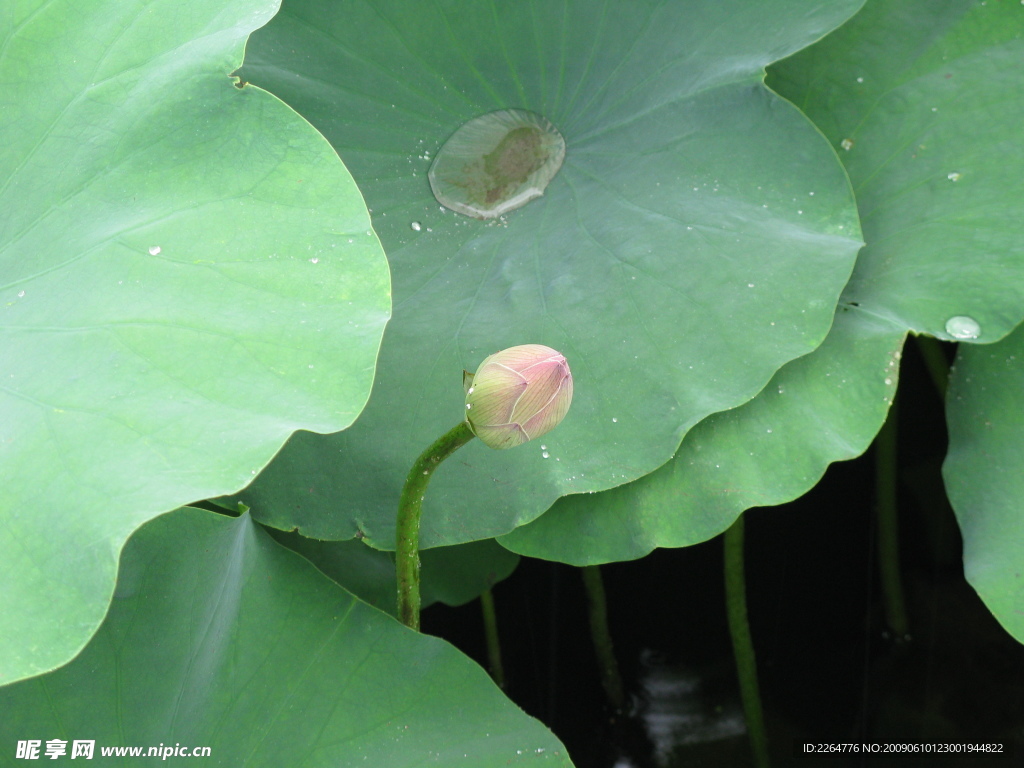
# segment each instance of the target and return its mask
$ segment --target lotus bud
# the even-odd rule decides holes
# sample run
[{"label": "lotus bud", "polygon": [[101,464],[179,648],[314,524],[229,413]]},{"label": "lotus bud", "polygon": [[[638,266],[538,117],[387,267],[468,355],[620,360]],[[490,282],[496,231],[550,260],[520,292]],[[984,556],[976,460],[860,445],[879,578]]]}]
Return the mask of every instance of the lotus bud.
[{"label": "lotus bud", "polygon": [[489,356],[481,364],[475,374],[464,373],[466,395],[466,417],[472,432],[491,448],[502,449],[513,447],[545,434],[559,424],[567,413],[573,394],[572,376],[564,356],[549,347],[531,344],[512,347]]}]

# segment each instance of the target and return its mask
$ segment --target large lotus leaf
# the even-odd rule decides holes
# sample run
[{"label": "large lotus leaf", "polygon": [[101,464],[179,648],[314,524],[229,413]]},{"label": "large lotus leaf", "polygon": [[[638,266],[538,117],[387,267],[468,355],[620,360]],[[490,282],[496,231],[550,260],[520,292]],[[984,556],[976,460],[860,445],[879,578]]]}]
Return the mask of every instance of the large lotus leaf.
[{"label": "large lotus leaf", "polygon": [[[369,604],[397,616],[397,579],[394,553],[371,548],[360,540],[322,541],[306,538],[295,532],[284,532],[270,529],[271,535],[280,543],[305,557],[326,575]],[[421,552],[421,600],[424,608],[436,602],[457,606],[470,602],[495,584],[511,575],[520,559],[491,539],[466,544],[429,549]]]},{"label": "large lotus leaf", "polygon": [[328,142],[285,105],[259,88],[236,88],[228,75],[240,63],[246,36],[275,12],[272,0],[75,0],[0,3],[0,475],[0,681],[41,672],[68,661],[100,623],[113,590],[118,550],[140,522],[183,503],[237,489],[253,477],[297,427],[334,432],[347,426],[364,405],[389,304],[387,267],[357,189]]},{"label": "large lotus leaf", "polygon": [[969,317],[979,324],[977,339],[986,343],[1003,337],[1024,318],[1024,222],[1018,202],[1024,197],[1024,156],[1020,151],[1020,127],[1024,122],[1024,90],[1020,88],[1024,45],[1024,11],[1018,3],[965,0],[874,0],[846,26],[821,43],[774,67],[769,83],[803,109],[837,147],[850,146],[840,153],[855,188],[866,243],[845,296],[870,312],[916,332],[951,340],[963,339],[946,326],[955,317]]},{"label": "large lotus leaf", "polygon": [[[783,368],[756,399],[733,412],[714,415],[687,435],[675,460],[648,478],[603,495],[562,499],[538,521],[499,540],[518,553],[580,563],[635,558],[657,546],[682,546],[723,531],[746,507],[783,503],[810,489],[830,462],[854,457],[864,451],[884,420],[896,378],[896,362],[905,331],[913,328],[951,339],[945,327],[950,318],[964,314],[980,322],[982,341],[1002,336],[1024,314],[1024,272],[1019,267],[1024,249],[1024,230],[1018,210],[1024,187],[1024,156],[1013,150],[1024,114],[1024,95],[1016,85],[1024,55],[1020,7],[980,8],[975,3],[871,2],[851,22],[818,44],[772,68],[769,82],[806,110],[836,146],[848,168],[862,215],[865,243],[829,338],[816,352]],[[848,151],[841,149],[846,138],[855,142]],[[592,532],[584,547],[580,530]],[[956,169],[962,174],[955,182],[947,176]]]},{"label": "large lotus leaf", "polygon": [[704,541],[724,531],[745,508],[781,504],[800,496],[817,482],[830,462],[857,456],[871,443],[889,408],[895,388],[904,334],[887,321],[852,308],[839,310],[832,331],[818,350],[783,367],[759,396],[736,409],[712,415],[694,427],[684,439],[675,458],[657,471],[632,483],[594,495],[574,495],[560,500],[539,519],[500,538],[500,543],[515,552],[546,559],[584,565],[640,558],[657,547],[682,547]]},{"label": "large lotus leaf", "polygon": [[507,700],[480,667],[442,640],[413,632],[352,596],[298,556],[275,543],[247,516],[230,518],[195,509],[183,509],[149,522],[133,535],[123,551],[117,588],[109,615],[78,659],[55,672],[0,688],[0,735],[6,752],[20,740],[68,740],[94,739],[96,760],[103,746],[210,746],[209,765],[267,767],[472,765],[501,767],[524,764],[571,765],[562,744],[540,724]]},{"label": "large lotus leaf", "polygon": [[961,347],[951,374],[947,403],[949,449],[943,472],[947,491],[958,520],[963,540],[965,575],[1003,627],[1024,644],[1024,325],[1010,335],[994,345]]},{"label": "large lotus leaf", "polygon": [[[361,531],[374,546],[393,547],[394,510],[404,476],[419,452],[464,416],[460,375],[500,348],[525,343],[544,343],[566,354],[575,378],[573,407],[557,430],[522,448],[500,452],[472,442],[438,471],[426,499],[422,544],[432,546],[495,536],[537,516],[560,495],[612,487],[650,472],[672,456],[684,432],[704,416],[751,398],[783,363],[816,347],[825,335],[860,241],[849,185],[832,151],[800,113],[762,86],[763,66],[815,40],[851,14],[860,2],[606,2],[441,2],[414,9],[399,0],[295,0],[252,38],[242,74],[287,100],[331,140],[361,186],[393,266],[396,316],[385,337],[374,391],[366,411],[351,431],[327,438],[298,434],[242,497],[262,521],[320,538],[348,538]],[[542,197],[490,223],[444,210],[433,197],[426,177],[431,158],[461,123],[505,107],[526,109],[549,118],[567,142],[564,164]]]}]

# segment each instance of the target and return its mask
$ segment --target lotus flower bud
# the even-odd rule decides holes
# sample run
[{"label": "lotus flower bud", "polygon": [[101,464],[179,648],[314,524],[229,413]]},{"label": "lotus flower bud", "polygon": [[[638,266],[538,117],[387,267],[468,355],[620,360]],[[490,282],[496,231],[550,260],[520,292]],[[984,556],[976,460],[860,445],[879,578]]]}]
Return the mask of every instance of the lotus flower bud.
[{"label": "lotus flower bud", "polygon": [[565,357],[553,349],[540,345],[522,345],[509,348],[489,356],[481,364],[475,374],[465,374],[467,420],[473,433],[491,448],[502,449],[514,447],[546,433],[559,424],[567,413],[573,394],[572,377]]}]

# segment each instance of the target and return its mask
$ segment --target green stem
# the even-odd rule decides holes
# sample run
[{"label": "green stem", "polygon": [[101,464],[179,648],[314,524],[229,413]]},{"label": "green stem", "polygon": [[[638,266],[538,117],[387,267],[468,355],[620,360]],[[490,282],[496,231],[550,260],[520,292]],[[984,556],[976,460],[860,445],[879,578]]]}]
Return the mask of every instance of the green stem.
[{"label": "green stem", "polygon": [[939,394],[940,398],[944,399],[946,391],[949,372],[949,363],[944,350],[942,342],[932,337],[926,336],[915,336],[915,341],[930,376]]},{"label": "green stem", "polygon": [[497,625],[496,613],[492,591],[488,588],[480,595],[480,599],[483,616],[486,640],[489,667],[492,678],[500,688],[505,689],[505,680],[501,655],[500,643]]},{"label": "green stem", "polygon": [[724,534],[724,560],[726,603],[728,619],[741,695],[755,766],[762,768],[769,766],[769,753],[758,684],[756,662],[747,613],[744,568],[744,519],[742,514]]},{"label": "green stem", "polygon": [[606,597],[599,565],[581,567],[581,573],[588,598],[590,628],[600,671],[602,685],[614,712],[621,713],[624,709],[625,700],[622,681],[615,656],[608,624]]},{"label": "green stem", "polygon": [[402,490],[397,517],[396,558],[396,570],[398,589],[398,617],[405,625],[418,631],[421,601],[420,590],[419,530],[423,499],[432,474],[442,461],[474,437],[468,423],[463,421],[438,439],[421,454],[412,467]]},{"label": "green stem", "polygon": [[875,468],[879,564],[881,588],[887,624],[898,641],[904,639],[909,634],[909,623],[905,606],[900,569],[897,499],[897,446],[896,407],[895,402],[875,441]]}]

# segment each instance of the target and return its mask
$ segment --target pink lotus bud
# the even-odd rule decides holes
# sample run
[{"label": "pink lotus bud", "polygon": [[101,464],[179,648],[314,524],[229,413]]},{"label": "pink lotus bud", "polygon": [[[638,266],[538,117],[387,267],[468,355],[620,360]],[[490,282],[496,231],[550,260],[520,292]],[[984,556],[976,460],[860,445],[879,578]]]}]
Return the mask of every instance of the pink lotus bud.
[{"label": "pink lotus bud", "polygon": [[467,421],[474,434],[490,447],[497,449],[514,447],[546,433],[559,424],[567,412],[573,395],[573,381],[567,362],[563,355],[546,346],[532,344],[512,347],[489,356],[481,364],[475,374],[465,373]]}]

